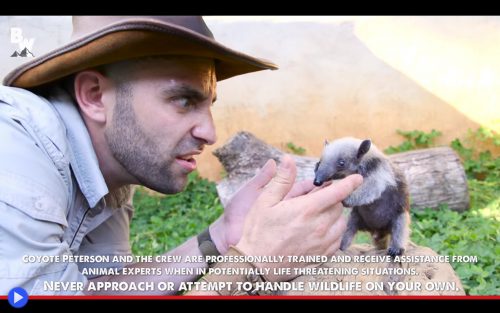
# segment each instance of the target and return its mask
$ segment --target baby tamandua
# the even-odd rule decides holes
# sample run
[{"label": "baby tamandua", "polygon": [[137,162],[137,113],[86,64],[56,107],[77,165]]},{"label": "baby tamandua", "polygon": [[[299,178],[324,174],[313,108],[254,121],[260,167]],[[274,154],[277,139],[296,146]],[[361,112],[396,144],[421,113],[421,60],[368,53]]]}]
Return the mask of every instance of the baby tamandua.
[{"label": "baby tamandua", "polygon": [[[372,144],[370,140],[362,140],[350,137],[346,137],[330,142],[325,141],[325,146],[320,161],[316,164],[314,185],[321,186],[324,182],[334,179],[340,179],[355,173],[362,175],[364,179],[362,184],[350,195],[343,202],[343,206],[352,208],[351,214],[347,224],[347,228],[342,239],[340,249],[345,250],[349,247],[357,231],[362,230],[369,231],[372,235],[374,245],[379,249],[384,249],[388,247],[387,254],[394,256],[403,254],[408,243],[410,218],[409,211],[409,196],[404,175],[391,163],[389,159]],[[389,236],[391,241],[388,246]]]}]

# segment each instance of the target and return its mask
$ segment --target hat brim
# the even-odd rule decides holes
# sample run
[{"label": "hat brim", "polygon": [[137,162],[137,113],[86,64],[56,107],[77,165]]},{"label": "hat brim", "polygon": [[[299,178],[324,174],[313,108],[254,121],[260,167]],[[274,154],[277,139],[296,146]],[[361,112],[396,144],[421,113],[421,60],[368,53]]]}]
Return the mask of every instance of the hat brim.
[{"label": "hat brim", "polygon": [[33,88],[52,82],[79,71],[124,60],[147,56],[172,55],[181,55],[210,58],[215,60],[216,74],[218,81],[243,74],[268,69],[277,69],[276,65],[271,62],[244,54],[226,47],[213,40],[186,29],[167,24],[141,21],[136,23],[119,23],[106,28],[96,33],[77,39],[62,47],[23,65],[10,72],[4,79],[4,85],[23,88]]}]

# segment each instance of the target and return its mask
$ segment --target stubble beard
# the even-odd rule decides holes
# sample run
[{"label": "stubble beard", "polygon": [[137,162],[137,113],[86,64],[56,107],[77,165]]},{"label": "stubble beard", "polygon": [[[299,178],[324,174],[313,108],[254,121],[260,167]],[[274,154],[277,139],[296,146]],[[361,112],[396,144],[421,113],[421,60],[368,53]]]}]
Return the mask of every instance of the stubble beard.
[{"label": "stubble beard", "polygon": [[117,89],[116,103],[113,114],[112,125],[105,130],[105,138],[114,157],[127,171],[139,181],[141,185],[161,193],[167,194],[171,194],[179,192],[183,190],[186,184],[187,178],[183,173],[174,173],[173,168],[175,161],[174,150],[169,156],[161,152],[158,146],[151,137],[146,134],[137,121],[132,104],[132,86],[119,86]]}]

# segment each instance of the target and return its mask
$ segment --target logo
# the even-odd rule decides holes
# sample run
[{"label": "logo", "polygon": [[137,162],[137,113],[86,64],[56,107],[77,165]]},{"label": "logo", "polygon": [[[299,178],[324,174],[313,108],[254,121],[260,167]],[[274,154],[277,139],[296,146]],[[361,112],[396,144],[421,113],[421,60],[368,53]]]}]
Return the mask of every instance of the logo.
[{"label": "logo", "polygon": [[11,306],[15,308],[19,308],[24,307],[27,303],[28,299],[28,295],[26,291],[22,288],[18,287],[11,289],[8,294],[8,301]]},{"label": "logo", "polygon": [[11,43],[18,44],[19,49],[13,52],[11,56],[12,57],[34,57],[33,53],[31,51],[33,48],[35,38],[24,38],[22,33],[22,29],[20,28],[14,28],[14,27],[10,29],[11,31]]}]

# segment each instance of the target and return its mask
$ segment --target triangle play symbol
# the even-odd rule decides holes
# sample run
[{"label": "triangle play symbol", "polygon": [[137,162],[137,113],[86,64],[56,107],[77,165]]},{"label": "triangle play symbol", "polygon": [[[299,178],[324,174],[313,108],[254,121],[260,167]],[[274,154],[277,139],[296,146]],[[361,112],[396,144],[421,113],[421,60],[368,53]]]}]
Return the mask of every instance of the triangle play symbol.
[{"label": "triangle play symbol", "polygon": [[24,298],[24,297],[16,292],[14,292],[14,303],[16,303]]}]

